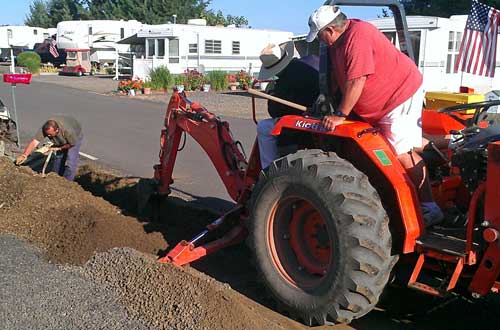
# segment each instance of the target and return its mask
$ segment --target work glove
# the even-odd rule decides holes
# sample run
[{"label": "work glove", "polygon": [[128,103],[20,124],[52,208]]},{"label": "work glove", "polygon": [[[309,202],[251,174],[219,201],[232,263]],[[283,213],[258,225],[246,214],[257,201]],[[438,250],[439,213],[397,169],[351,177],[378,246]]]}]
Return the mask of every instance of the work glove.
[{"label": "work glove", "polygon": [[26,161],[27,157],[26,155],[22,154],[20,155],[16,158],[15,164],[18,165],[20,165],[24,163]]}]

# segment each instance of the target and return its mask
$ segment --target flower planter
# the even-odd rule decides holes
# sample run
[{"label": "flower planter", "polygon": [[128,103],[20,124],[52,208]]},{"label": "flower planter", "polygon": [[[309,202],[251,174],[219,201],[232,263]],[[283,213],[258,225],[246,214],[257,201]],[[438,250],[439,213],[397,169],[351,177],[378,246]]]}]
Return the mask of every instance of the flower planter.
[{"label": "flower planter", "polygon": [[152,93],[151,88],[149,88],[145,87],[143,90],[143,94],[148,95],[150,95]]},{"label": "flower planter", "polygon": [[136,94],[134,89],[132,89],[128,91],[128,95],[131,96],[135,96]]},{"label": "flower planter", "polygon": [[202,91],[205,92],[209,92],[210,90],[211,85],[209,84],[204,84],[202,87]]},{"label": "flower planter", "polygon": [[235,91],[237,89],[237,85],[231,85],[229,86],[230,90]]}]

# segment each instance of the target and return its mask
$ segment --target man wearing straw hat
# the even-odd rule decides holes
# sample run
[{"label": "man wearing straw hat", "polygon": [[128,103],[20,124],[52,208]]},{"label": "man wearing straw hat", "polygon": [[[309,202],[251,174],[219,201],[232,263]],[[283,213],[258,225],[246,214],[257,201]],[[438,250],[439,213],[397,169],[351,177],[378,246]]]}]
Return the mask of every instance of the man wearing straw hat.
[{"label": "man wearing straw hat", "polygon": [[325,116],[322,122],[327,129],[333,130],[337,125],[341,125],[347,116],[353,111],[372,126],[380,127],[381,132],[392,146],[401,163],[417,188],[426,226],[429,226],[440,222],[443,218],[443,213],[433,199],[427,171],[423,159],[412,149],[422,147],[422,131],[420,123],[423,100],[422,76],[414,62],[407,56],[398,50],[387,38],[370,23],[355,19],[348,19],[337,7],[324,5],[312,13],[309,19],[309,33],[305,41],[311,42],[317,37],[327,45],[332,74],[331,91],[333,95],[339,89],[343,96],[337,111],[333,115]]},{"label": "man wearing straw hat", "polygon": [[[293,41],[289,41],[278,45],[270,44],[263,49],[260,56],[262,64],[259,74],[259,80],[268,80],[274,77],[278,77],[274,82],[274,87],[270,93],[271,95],[308,107],[312,105],[316,99],[319,93],[319,79],[318,75],[319,67],[319,58],[316,56],[308,56],[299,59]],[[269,114],[272,118],[259,121],[257,128],[259,148],[262,168],[269,166],[279,155],[278,146],[284,147],[293,143],[294,137],[290,135],[282,135],[277,138],[269,134],[274,126],[277,118],[286,115],[301,115],[302,111],[294,109],[280,103],[268,100],[268,110]]]}]

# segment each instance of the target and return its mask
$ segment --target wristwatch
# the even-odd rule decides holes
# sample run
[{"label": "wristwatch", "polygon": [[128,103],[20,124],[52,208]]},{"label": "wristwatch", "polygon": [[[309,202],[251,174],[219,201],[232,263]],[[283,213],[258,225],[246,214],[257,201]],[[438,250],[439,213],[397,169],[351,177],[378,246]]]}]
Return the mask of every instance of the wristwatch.
[{"label": "wristwatch", "polygon": [[346,118],[349,116],[347,115],[342,112],[337,110],[337,111],[334,112],[333,115],[339,117]]}]

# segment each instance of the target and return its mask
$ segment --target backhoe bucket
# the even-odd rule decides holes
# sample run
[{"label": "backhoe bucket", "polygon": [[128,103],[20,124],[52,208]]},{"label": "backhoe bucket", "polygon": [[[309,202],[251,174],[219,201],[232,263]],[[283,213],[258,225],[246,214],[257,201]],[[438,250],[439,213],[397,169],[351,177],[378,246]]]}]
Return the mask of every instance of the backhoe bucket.
[{"label": "backhoe bucket", "polygon": [[155,198],[151,198],[157,193],[157,188],[158,184],[156,180],[152,179],[140,179],[136,186],[137,200],[137,210],[138,214],[142,214],[151,202],[154,202]]}]

